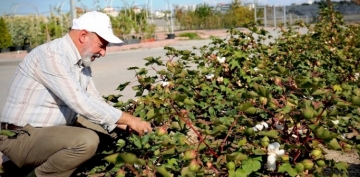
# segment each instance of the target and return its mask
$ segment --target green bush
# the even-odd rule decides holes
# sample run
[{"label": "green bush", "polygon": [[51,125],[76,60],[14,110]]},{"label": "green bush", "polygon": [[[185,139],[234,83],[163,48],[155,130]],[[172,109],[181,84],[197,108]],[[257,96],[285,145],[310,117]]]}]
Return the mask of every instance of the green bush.
[{"label": "green bush", "polygon": [[[317,24],[308,27],[299,21],[297,27],[279,27],[280,35],[270,43],[265,44],[271,37],[266,30],[257,28],[255,25],[249,26],[250,34],[230,29],[231,38],[227,39],[214,39],[210,44],[200,48],[201,54],[186,50],[180,50],[170,47],[165,48],[169,60],[164,63],[161,58],[147,57],[146,68],[132,67],[128,70],[134,70],[139,84],[131,87],[136,91],[137,101],[118,102],[118,96],[112,95],[104,97],[116,107],[152,122],[155,127],[155,132],[141,137],[134,134],[118,140],[112,152],[118,152],[106,158],[109,163],[96,168],[106,171],[106,175],[131,176],[228,176],[232,177],[255,176],[333,176],[335,171],[342,176],[347,176],[347,163],[325,158],[323,153],[329,149],[346,152],[358,149],[360,125],[359,120],[360,92],[358,79],[360,50],[359,27],[344,24],[341,15],[331,9],[327,8],[322,10]],[[119,85],[118,90],[122,91],[130,82]],[[148,70],[155,70],[157,75],[149,75]],[[298,32],[304,29],[308,30],[304,35]]]},{"label": "green bush", "polygon": [[0,48],[7,48],[11,46],[12,42],[11,36],[6,25],[5,21],[1,16],[0,21],[0,33],[2,36],[0,38]]},{"label": "green bush", "polygon": [[189,39],[201,39],[199,35],[197,34],[199,33],[191,32],[187,32],[185,33],[181,33],[177,35],[180,37],[187,37]]}]

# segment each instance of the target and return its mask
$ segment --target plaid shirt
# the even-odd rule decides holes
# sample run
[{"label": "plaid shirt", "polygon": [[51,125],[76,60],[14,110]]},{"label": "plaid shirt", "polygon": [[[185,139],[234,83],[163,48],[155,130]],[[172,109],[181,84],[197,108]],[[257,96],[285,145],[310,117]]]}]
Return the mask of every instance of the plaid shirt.
[{"label": "plaid shirt", "polygon": [[100,125],[109,131],[111,131],[116,127],[116,123],[121,116],[122,112],[106,103],[99,94],[95,87],[91,74],[91,67],[83,67],[80,55],[69,35],[68,34],[63,37],[42,45],[36,48],[30,53],[25,58],[20,64],[13,78],[6,101],[1,113],[0,122],[4,122],[22,126],[29,124],[35,127],[43,127],[61,125],[72,125],[76,120],[77,113],[82,115],[92,122]]}]

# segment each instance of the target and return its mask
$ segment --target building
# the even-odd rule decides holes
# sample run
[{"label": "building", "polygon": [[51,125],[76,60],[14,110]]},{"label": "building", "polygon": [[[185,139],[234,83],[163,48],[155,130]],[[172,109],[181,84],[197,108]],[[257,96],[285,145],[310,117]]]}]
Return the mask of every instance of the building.
[{"label": "building", "polygon": [[117,11],[112,7],[106,7],[103,9],[104,13],[105,13],[111,16],[115,16],[113,17],[118,16],[119,12]]}]

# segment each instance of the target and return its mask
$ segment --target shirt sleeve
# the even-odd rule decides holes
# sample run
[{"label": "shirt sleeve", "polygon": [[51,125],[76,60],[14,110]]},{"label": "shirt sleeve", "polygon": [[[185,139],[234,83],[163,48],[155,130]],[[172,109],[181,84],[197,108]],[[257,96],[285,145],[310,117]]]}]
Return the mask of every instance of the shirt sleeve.
[{"label": "shirt sleeve", "polygon": [[[97,89],[93,80],[93,78],[94,77],[90,76],[89,83],[87,88],[87,92],[89,96],[90,97],[94,99],[96,99],[100,101],[104,102],[104,98],[100,96],[100,95]],[[116,112],[121,110],[116,109],[111,109],[108,111],[114,111],[114,112],[110,114],[114,115],[118,113]],[[113,128],[112,127],[111,125],[110,128],[112,129],[113,129],[116,127],[116,123],[115,125],[114,123]]]},{"label": "shirt sleeve", "polygon": [[79,82],[78,82],[72,69],[74,67],[67,58],[64,58],[55,52],[47,51],[47,53],[40,59],[39,64],[35,70],[37,79],[48,89],[61,99],[65,104],[79,114],[83,115],[91,121],[102,126],[102,127],[110,132],[116,127],[116,123],[123,113],[119,110],[106,103],[104,100],[100,100],[92,96],[88,96],[87,92],[81,86]]},{"label": "shirt sleeve", "polygon": [[100,95],[97,89],[96,88],[95,84],[93,80],[92,76],[90,76],[89,81],[89,83],[87,87],[87,92],[89,96],[95,99],[97,99],[101,101],[105,100],[100,96]]}]

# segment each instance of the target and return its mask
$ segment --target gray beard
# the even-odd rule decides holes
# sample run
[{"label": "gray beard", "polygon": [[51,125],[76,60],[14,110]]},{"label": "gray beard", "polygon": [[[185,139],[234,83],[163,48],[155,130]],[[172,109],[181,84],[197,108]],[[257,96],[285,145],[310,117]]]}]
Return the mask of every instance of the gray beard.
[{"label": "gray beard", "polygon": [[92,63],[91,59],[93,56],[93,52],[92,54],[90,50],[91,46],[91,42],[90,41],[87,41],[86,45],[85,43],[85,51],[83,52],[82,59],[81,59],[83,64],[85,67],[89,67]]},{"label": "gray beard", "polygon": [[91,57],[92,56],[87,56],[81,59],[82,60],[82,64],[86,67],[88,67],[92,64]]}]

